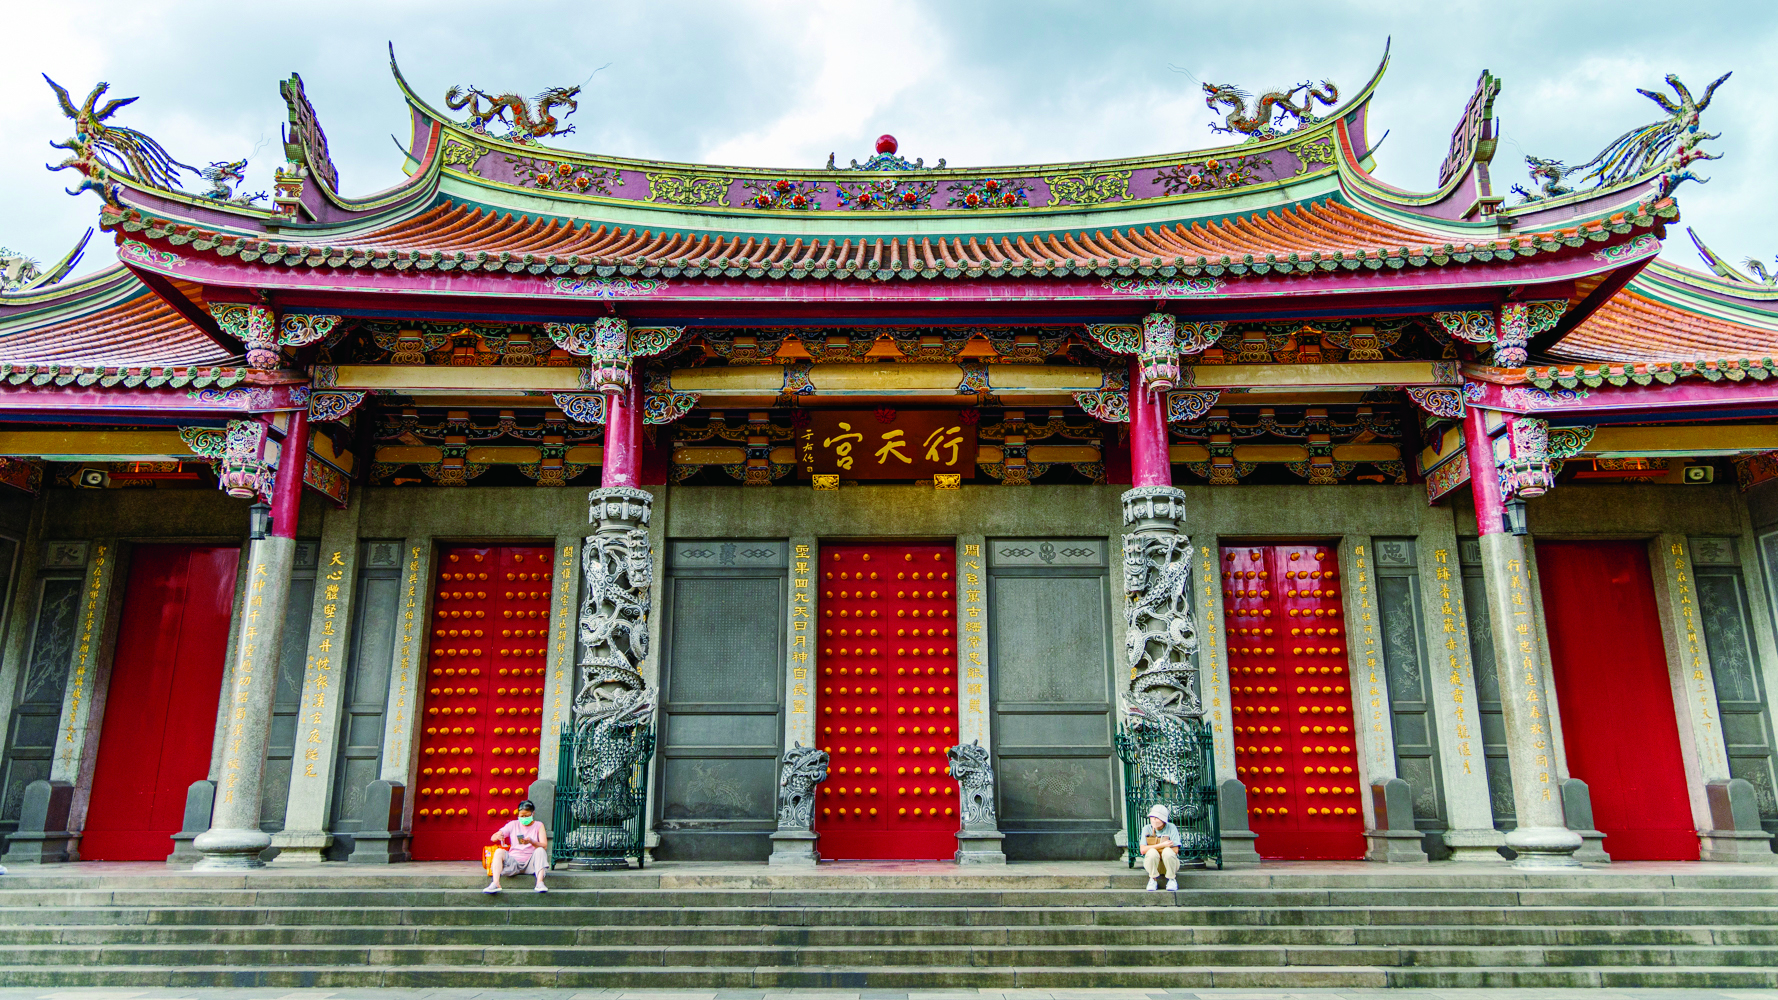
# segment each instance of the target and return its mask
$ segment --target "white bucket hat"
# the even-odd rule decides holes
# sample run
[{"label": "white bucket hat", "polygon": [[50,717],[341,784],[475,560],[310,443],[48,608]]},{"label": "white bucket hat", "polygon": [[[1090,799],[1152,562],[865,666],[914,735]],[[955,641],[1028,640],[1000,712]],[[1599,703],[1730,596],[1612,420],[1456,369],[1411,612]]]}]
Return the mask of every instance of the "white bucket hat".
[{"label": "white bucket hat", "polygon": [[1163,804],[1156,804],[1149,810],[1148,815],[1151,818],[1157,818],[1162,819],[1163,823],[1168,821],[1170,813],[1169,808]]}]

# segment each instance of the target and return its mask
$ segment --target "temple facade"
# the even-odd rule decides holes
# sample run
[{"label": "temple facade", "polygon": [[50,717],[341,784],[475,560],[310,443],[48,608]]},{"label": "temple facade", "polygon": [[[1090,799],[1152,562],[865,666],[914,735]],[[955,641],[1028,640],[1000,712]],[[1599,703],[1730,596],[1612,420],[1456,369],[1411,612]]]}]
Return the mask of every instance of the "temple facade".
[{"label": "temple facade", "polygon": [[57,87],[76,134],[62,146],[121,263],[87,278],[66,278],[78,253],[12,281],[0,300],[0,559],[5,567],[0,812],[6,863],[165,859],[207,867],[470,858],[523,797],[588,820],[635,774],[622,816],[649,859],[1105,860],[1126,851],[1133,783],[1195,789],[1225,868],[1275,859],[1500,860],[1531,867],[1639,859],[1769,860],[1778,814],[1769,692],[1778,681],[1772,586],[1778,550],[1778,291],[1700,247],[1708,272],[1659,260],[1710,135],[1699,127],[1712,90],[1659,98],[1661,115],[1580,167],[1535,160],[1535,190],[1495,193],[1495,78],[1483,72],[1430,192],[1406,192],[1375,179],[1369,101],[1383,80],[1262,106],[1207,88],[1231,142],[1194,153],[1002,168],[926,166],[883,137],[867,161],[792,169],[734,168],[581,154],[554,147],[577,90],[526,100],[453,90],[445,113],[411,90],[390,61],[410,113],[404,182],[366,198],[345,195],[300,77],[284,81],[286,159],[268,199],[235,191],[242,164],[214,164],[195,194],[166,150]]}]

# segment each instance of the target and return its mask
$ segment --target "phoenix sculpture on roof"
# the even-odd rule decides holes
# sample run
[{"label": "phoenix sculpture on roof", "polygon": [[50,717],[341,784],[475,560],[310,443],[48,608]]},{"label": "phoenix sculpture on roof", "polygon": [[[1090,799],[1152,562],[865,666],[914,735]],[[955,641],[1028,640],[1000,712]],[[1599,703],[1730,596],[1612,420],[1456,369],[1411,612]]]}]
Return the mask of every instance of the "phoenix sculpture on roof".
[{"label": "phoenix sculpture on roof", "polygon": [[140,131],[106,123],[119,109],[136,101],[136,97],[109,100],[102,108],[96,105],[110,85],[100,81],[81,105],[76,106],[67,90],[45,75],[45,79],[55,92],[62,111],[75,125],[75,134],[66,142],[51,142],[52,147],[69,150],[70,154],[61,164],[49,166],[50,170],[76,169],[85,179],[70,195],[89,188],[99,191],[110,200],[108,176],[117,173],[148,185],[161,188],[183,187],[177,174],[181,170],[200,173],[196,168],[175,160],[158,142]]},{"label": "phoenix sculpture on roof", "polygon": [[1694,161],[1721,158],[1697,148],[1702,142],[1718,138],[1720,134],[1704,133],[1700,127],[1701,113],[1708,107],[1716,89],[1733,74],[1726,73],[1709,84],[1699,99],[1672,73],[1664,78],[1679,99],[1673,100],[1658,92],[1638,87],[1638,92],[1658,104],[1669,117],[1622,134],[1588,162],[1570,168],[1560,160],[1526,156],[1531,179],[1539,185],[1535,193],[1515,184],[1512,190],[1527,202],[1571,194],[1577,189],[1566,184],[1567,177],[1580,173],[1580,184],[1601,188],[1617,185],[1659,171],[1665,173],[1663,196],[1684,179],[1706,183],[1687,168]]}]

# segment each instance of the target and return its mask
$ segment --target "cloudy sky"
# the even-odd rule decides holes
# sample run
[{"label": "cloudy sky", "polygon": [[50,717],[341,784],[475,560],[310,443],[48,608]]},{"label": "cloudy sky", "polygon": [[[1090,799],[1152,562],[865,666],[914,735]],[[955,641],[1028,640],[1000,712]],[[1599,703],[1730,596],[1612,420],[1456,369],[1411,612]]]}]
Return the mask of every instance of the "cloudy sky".
[{"label": "cloudy sky", "polygon": [[[1778,255],[1778,108],[1769,97],[1778,68],[1778,4],[1574,2],[1559,4],[1329,0],[1253,3],[959,0],[612,2],[453,3],[442,0],[314,0],[272,7],[216,2],[68,3],[9,4],[0,41],[0,244],[52,262],[97,218],[97,196],[67,197],[74,174],[45,172],[69,130],[40,72],[82,97],[97,80],[112,83],[111,96],[141,96],[112,121],[148,132],[186,163],[250,157],[249,191],[268,189],[285,112],[276,83],[296,70],[319,112],[347,193],[366,194],[398,181],[403,105],[388,73],[385,43],[393,41],[406,78],[437,105],[453,83],[526,93],[586,81],[569,148],[648,158],[765,166],[820,166],[830,153],[863,159],[878,133],[897,134],[903,155],[958,165],[1066,161],[1174,151],[1215,145],[1199,83],[1231,83],[1252,91],[1325,77],[1352,93],[1369,77],[1392,36],[1391,66],[1372,109],[1382,179],[1415,190],[1431,188],[1456,118],[1485,67],[1505,80],[1495,111],[1505,126],[1495,171],[1498,190],[1523,179],[1526,153],[1583,163],[1616,136],[1661,115],[1635,88],[1657,88],[1670,71],[1697,90],[1732,69],[1704,119],[1724,160],[1703,165],[1712,182],[1680,189],[1684,220],[1729,260]],[[1695,266],[1689,240],[1673,232],[1668,257]],[[81,270],[110,263],[110,244],[101,240]]]}]

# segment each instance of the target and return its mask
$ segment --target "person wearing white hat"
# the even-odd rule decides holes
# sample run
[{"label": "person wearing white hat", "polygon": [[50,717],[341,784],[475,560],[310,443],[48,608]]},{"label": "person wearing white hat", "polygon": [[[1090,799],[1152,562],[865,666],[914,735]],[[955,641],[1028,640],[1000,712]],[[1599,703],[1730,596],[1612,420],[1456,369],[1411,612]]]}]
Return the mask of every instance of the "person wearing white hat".
[{"label": "person wearing white hat", "polygon": [[1165,804],[1155,804],[1148,812],[1149,829],[1144,831],[1143,862],[1149,878],[1146,889],[1155,892],[1158,887],[1158,877],[1164,872],[1167,880],[1166,889],[1175,892],[1178,888],[1176,876],[1180,865],[1178,849],[1182,839],[1177,828],[1169,819],[1170,811]]}]

